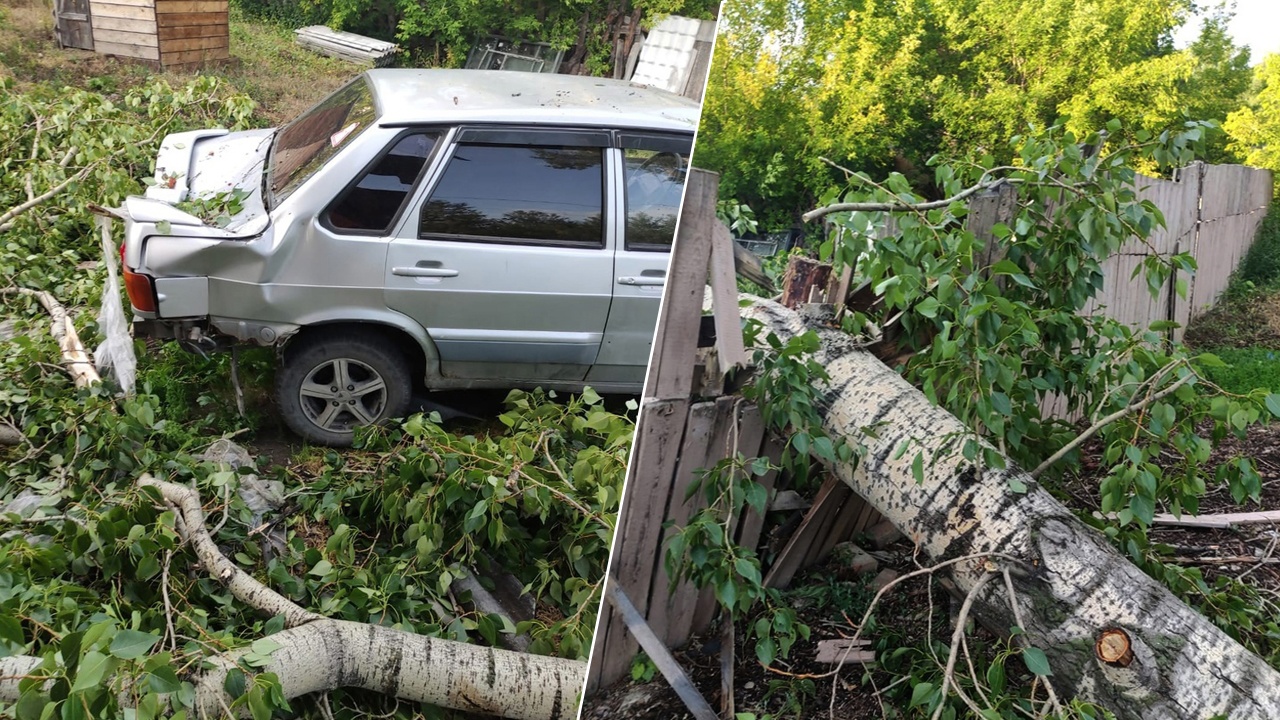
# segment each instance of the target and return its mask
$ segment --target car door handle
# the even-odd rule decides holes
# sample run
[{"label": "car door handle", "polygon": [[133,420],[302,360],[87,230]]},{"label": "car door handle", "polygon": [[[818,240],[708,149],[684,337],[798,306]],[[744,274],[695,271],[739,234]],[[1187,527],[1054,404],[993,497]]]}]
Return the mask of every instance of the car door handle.
[{"label": "car door handle", "polygon": [[665,285],[665,276],[642,275],[640,276],[622,276],[617,278],[618,284],[632,286],[661,286]]},{"label": "car door handle", "polygon": [[419,261],[414,267],[392,267],[392,274],[398,276],[436,278],[455,277],[460,274],[457,270],[440,267],[441,263],[437,261]]}]

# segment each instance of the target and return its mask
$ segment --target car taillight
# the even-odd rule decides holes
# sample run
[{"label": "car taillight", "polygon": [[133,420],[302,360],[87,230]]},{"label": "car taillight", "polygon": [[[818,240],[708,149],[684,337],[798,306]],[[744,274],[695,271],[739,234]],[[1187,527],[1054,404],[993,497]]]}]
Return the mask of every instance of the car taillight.
[{"label": "car taillight", "polygon": [[[134,308],[146,312],[156,312],[157,306],[154,287],[152,280],[149,276],[133,272],[122,262],[122,271],[126,292]],[[121,251],[123,256],[123,245]]]}]

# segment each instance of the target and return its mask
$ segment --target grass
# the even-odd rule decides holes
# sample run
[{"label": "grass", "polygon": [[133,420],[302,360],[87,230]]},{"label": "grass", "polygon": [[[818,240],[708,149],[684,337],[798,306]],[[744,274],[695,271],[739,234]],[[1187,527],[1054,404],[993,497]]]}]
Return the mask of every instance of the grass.
[{"label": "grass", "polygon": [[[230,17],[231,63],[204,69],[201,74],[218,76],[254,99],[259,105],[258,115],[269,125],[282,124],[302,112],[360,71],[360,67],[304,50],[294,42],[292,28],[268,21],[250,20],[233,6]],[[46,83],[57,87],[74,86],[111,94],[143,83],[150,77],[161,76],[178,85],[191,74],[164,71],[143,62],[114,58],[83,50],[58,48],[53,37],[53,14],[51,0],[8,0],[0,9],[0,76],[13,79],[18,90],[33,84]]]},{"label": "grass", "polygon": [[1247,348],[1218,348],[1213,351],[1227,366],[1219,368],[1207,368],[1209,380],[1230,393],[1245,394],[1257,388],[1265,388],[1272,392],[1280,393],[1280,350],[1259,347]]},{"label": "grass", "polygon": [[1187,345],[1198,349],[1241,348],[1253,347],[1280,350],[1280,200],[1274,200],[1258,231],[1255,241],[1243,258],[1227,289],[1214,307],[1191,322],[1184,338]]},{"label": "grass", "polygon": [[295,117],[359,72],[358,66],[308,51],[295,43],[293,29],[268,21],[256,21],[246,18],[243,13],[233,6],[230,16],[230,42],[231,52],[236,61],[227,72],[226,78],[258,102],[261,114],[273,124],[279,124]]}]

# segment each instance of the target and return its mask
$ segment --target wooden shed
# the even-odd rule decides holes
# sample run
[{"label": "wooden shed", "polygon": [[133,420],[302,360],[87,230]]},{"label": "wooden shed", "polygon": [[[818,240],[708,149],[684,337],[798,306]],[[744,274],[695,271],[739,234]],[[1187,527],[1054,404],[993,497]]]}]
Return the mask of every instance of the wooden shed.
[{"label": "wooden shed", "polygon": [[[229,60],[229,0],[89,0],[88,5],[93,50],[100,53],[152,62],[168,69],[192,68]],[[59,16],[58,25],[64,27],[63,18]]]}]

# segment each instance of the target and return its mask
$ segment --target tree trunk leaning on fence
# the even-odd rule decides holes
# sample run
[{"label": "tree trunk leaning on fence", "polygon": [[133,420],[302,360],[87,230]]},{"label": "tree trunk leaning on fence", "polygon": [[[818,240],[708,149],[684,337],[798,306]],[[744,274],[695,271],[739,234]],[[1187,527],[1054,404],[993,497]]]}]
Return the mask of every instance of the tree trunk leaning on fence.
[{"label": "tree trunk leaning on fence", "polygon": [[[257,581],[222,554],[206,530],[199,497],[193,489],[143,476],[136,484],[154,489],[178,514],[180,535],[191,545],[203,569],[223,585],[241,602],[269,615],[284,615],[287,629],[269,637],[279,645],[261,671],[277,673],[286,699],[345,687],[362,688],[414,702],[423,702],[463,711],[523,720],[565,720],[576,716],[586,667],[584,662],[521,653],[424,636],[378,625],[328,619],[308,611]],[[244,649],[206,658],[212,666],[193,679],[199,717],[220,717],[231,699],[225,693],[223,682]],[[43,660],[29,656],[0,657],[0,703],[17,700],[19,679],[35,672]]]},{"label": "tree trunk leaning on fence", "polygon": [[[1115,551],[1104,535],[1084,525],[1020,468],[978,471],[960,455],[965,428],[955,417],[929,403],[922,393],[855,343],[853,338],[805,311],[805,317],[772,302],[760,301],[743,311],[783,339],[814,329],[823,343],[816,357],[832,376],[822,410],[825,432],[866,448],[861,466],[839,465],[834,472],[908,536],[934,562],[987,552],[1019,558],[1021,562],[992,559],[998,567],[1010,569],[1028,640],[1047,654],[1053,674],[1051,681],[1061,694],[1094,702],[1125,718],[1207,718],[1217,715],[1264,720],[1280,718],[1280,675]],[[1014,625],[1003,583],[993,582],[978,592],[973,610],[987,625],[1007,629]],[[989,570],[978,563],[957,563],[950,574],[962,591],[968,592]],[[916,452],[924,453],[924,481],[917,482],[911,469]],[[1029,488],[1024,494],[1010,490],[1010,479],[1019,480]],[[908,443],[907,451],[895,458],[902,443]],[[874,438],[861,429],[875,425]]]}]

